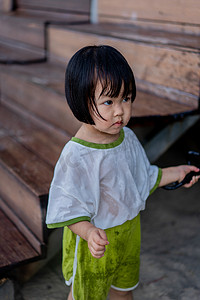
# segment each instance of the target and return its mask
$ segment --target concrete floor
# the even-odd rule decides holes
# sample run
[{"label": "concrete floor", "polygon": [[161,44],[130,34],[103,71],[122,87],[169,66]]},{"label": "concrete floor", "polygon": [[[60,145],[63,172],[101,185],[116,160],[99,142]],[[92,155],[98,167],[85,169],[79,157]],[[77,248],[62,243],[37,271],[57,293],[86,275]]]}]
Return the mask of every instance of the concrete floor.
[{"label": "concrete floor", "polygon": [[[200,191],[200,183],[198,183],[190,189],[181,188],[175,191],[166,191],[162,189],[158,189],[148,200],[146,210],[141,213],[142,233],[141,266],[140,286],[134,291],[134,300],[200,300]],[[66,300],[69,290],[64,283],[61,272],[61,255],[60,253],[52,260],[36,275],[24,285],[15,284],[15,300]],[[200,151],[200,141],[199,137],[200,127],[200,121],[155,163],[162,167],[181,163],[185,163],[185,154],[187,150],[193,150]]]}]

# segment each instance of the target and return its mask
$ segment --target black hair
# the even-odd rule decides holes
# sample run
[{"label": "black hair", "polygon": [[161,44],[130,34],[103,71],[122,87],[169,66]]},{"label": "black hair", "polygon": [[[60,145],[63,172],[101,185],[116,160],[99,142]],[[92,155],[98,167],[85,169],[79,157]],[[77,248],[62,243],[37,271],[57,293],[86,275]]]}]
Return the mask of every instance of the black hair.
[{"label": "black hair", "polygon": [[134,75],[128,63],[122,54],[112,46],[102,45],[100,46],[86,46],[75,53],[70,60],[67,66],[65,76],[65,95],[70,108],[77,119],[82,122],[90,124],[95,124],[90,114],[91,110],[90,107],[102,118],[97,109],[95,101],[95,92],[97,84],[100,80],[102,87],[101,95],[104,94],[110,97],[117,97],[120,93],[122,85],[123,83],[123,98],[132,93],[132,103],[136,96],[136,89]]}]

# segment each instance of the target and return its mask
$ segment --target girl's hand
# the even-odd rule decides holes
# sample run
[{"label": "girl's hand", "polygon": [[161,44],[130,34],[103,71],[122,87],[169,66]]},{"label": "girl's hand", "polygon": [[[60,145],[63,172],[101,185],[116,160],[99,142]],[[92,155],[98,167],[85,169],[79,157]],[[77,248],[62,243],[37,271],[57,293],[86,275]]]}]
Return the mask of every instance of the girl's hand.
[{"label": "girl's hand", "polygon": [[[181,175],[179,182],[180,182],[184,179],[187,174],[188,174],[192,171],[197,172],[199,172],[199,168],[198,168],[194,166],[182,165],[184,166],[180,166],[178,167],[180,170],[180,177]],[[196,183],[197,183],[200,178],[200,175],[195,175],[197,176],[193,176],[190,182],[184,185],[183,186],[183,187],[188,188],[189,188]]]},{"label": "girl's hand", "polygon": [[68,226],[70,230],[81,237],[82,238],[87,241],[89,249],[93,257],[97,258],[101,258],[104,254],[105,250],[105,246],[109,244],[105,231],[101,229],[94,226],[94,225],[87,221],[81,221]]},{"label": "girl's hand", "polygon": [[88,246],[91,253],[93,257],[98,258],[98,259],[104,256],[104,253],[106,250],[105,246],[109,244],[105,231],[101,229],[94,227],[88,231],[87,237],[88,245]]},{"label": "girl's hand", "polygon": [[[184,179],[186,175],[192,171],[197,172],[199,172],[199,168],[189,165],[181,165],[179,166],[166,168],[162,169],[162,177],[159,186],[164,186],[177,181],[180,182]],[[192,181],[191,179],[190,183],[184,185],[184,187],[188,188],[195,184],[200,178],[200,177],[198,174],[197,176],[193,176]]]}]

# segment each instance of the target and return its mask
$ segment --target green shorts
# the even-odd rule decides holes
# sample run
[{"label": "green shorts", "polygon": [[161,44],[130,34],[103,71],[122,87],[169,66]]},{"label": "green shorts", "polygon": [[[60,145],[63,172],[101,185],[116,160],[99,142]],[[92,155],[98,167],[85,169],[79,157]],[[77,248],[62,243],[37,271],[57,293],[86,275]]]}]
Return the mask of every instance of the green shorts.
[{"label": "green shorts", "polygon": [[[111,228],[105,230],[108,238],[109,244],[106,248],[104,257],[97,259],[92,256],[90,252],[86,241],[78,237],[74,239],[72,232],[66,227],[64,231],[63,248],[63,273],[67,284],[72,283],[73,300],[105,300],[111,287],[117,290],[124,291],[132,290],[138,285],[139,281],[140,253],[140,246],[141,242],[140,233],[140,214],[136,218],[121,225]],[[70,249],[66,245],[70,243],[75,251],[75,256],[69,251]]]}]

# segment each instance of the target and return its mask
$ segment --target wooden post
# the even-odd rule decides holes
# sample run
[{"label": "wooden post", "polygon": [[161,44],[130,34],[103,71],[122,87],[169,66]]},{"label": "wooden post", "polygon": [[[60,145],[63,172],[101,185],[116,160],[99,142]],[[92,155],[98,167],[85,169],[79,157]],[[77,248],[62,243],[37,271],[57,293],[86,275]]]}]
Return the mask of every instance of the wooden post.
[{"label": "wooden post", "polygon": [[7,12],[12,11],[14,6],[13,0],[0,0],[0,11]]},{"label": "wooden post", "polygon": [[90,22],[93,24],[97,24],[98,22],[98,0],[91,0],[90,15]]}]

